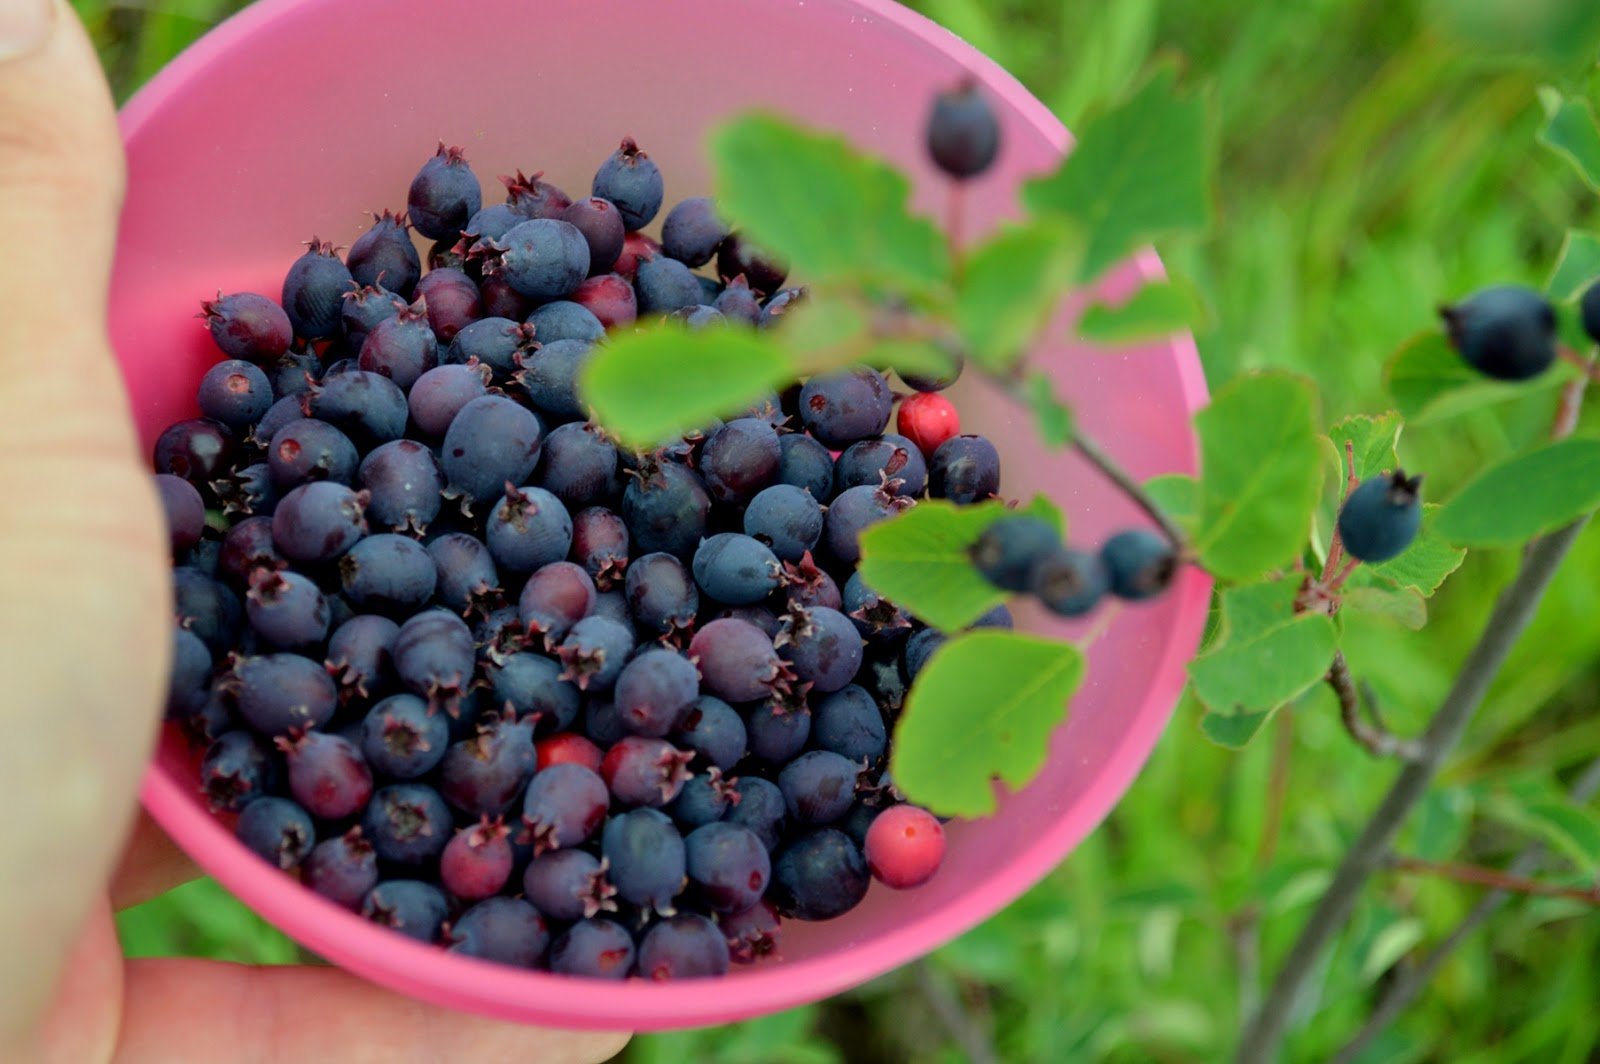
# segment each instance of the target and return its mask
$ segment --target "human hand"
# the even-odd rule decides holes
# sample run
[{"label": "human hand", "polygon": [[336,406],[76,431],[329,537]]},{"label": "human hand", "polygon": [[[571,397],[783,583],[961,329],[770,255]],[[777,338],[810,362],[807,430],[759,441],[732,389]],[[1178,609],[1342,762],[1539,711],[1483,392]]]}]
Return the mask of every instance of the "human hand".
[{"label": "human hand", "polygon": [[65,0],[0,0],[0,229],[9,237],[0,264],[0,709],[0,805],[8,821],[0,839],[0,1061],[13,1062],[278,1061],[601,1061],[620,1051],[626,1036],[537,1030],[458,1014],[399,997],[333,968],[255,968],[191,959],[124,960],[110,914],[196,874],[149,821],[135,822],[137,784],[153,747],[164,695],[172,609],[166,532],[105,331],[107,288],[123,180],[120,137],[98,62]]}]

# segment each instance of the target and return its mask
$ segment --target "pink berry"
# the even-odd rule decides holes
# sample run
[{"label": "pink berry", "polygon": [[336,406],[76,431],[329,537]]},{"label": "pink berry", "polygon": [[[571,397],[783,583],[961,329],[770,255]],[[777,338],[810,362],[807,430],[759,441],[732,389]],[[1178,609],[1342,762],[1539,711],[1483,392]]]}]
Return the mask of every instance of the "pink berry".
[{"label": "pink berry", "polygon": [[941,444],[960,433],[960,417],[953,404],[941,394],[929,392],[910,395],[901,402],[896,422],[899,433],[914,442],[930,458]]},{"label": "pink berry", "polygon": [[479,824],[458,830],[444,848],[440,861],[440,879],[452,894],[465,900],[474,901],[496,895],[509,879],[514,861],[513,851],[508,840],[508,830],[500,820],[484,817]]},{"label": "pink berry", "polygon": [[881,882],[894,889],[910,889],[926,883],[938,870],[945,852],[944,830],[937,819],[925,810],[915,806],[902,804],[887,808],[872,821],[865,838],[865,856],[872,874]]},{"label": "pink berry", "polygon": [[604,755],[599,747],[582,735],[565,731],[540,740],[536,743],[537,767],[541,771],[553,765],[567,763],[577,764],[599,773]]}]

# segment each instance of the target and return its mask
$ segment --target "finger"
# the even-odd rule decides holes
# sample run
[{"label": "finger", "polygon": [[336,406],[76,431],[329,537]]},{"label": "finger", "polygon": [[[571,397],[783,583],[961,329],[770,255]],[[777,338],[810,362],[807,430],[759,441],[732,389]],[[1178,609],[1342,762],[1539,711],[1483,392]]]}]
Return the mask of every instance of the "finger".
[{"label": "finger", "polygon": [[333,968],[287,967],[257,968],[193,959],[129,960],[126,970],[122,1028],[115,1059],[120,1064],[210,1064],[224,1056],[236,1064],[288,1061],[351,1064],[428,1064],[462,1061],[517,1061],[526,1064],[584,1064],[608,1060],[626,1045],[627,1034],[559,1031],[526,1027],[458,1013],[406,999]]},{"label": "finger", "polygon": [[[159,511],[140,463],[121,383],[107,345],[104,309],[123,167],[110,99],[93,52],[64,0],[0,0],[0,231],[36,234],[0,259],[0,525],[0,675],[7,679],[0,710],[0,806],[28,812],[0,838],[0,936],[0,1046],[13,1043],[32,1027],[60,973],[61,961],[107,881],[132,811],[132,797],[153,739],[168,648],[169,586]],[[38,31],[30,47],[19,46],[31,11]]]},{"label": "finger", "polygon": [[141,903],[200,876],[201,870],[145,812],[138,814],[110,886],[111,903],[116,912]]}]

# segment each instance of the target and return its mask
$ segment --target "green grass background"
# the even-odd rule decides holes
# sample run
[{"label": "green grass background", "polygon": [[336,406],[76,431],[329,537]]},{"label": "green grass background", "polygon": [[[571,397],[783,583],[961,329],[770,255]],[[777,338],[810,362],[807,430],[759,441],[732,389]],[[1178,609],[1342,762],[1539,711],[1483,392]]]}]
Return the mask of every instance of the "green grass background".
[{"label": "green grass background", "polygon": [[[1198,339],[1212,386],[1252,366],[1291,366],[1321,383],[1327,416],[1384,408],[1381,362],[1406,336],[1429,326],[1436,302],[1493,280],[1542,280],[1568,226],[1593,224],[1594,200],[1558,162],[1534,147],[1537,85],[1580,78],[1593,45],[1593,11],[1567,0],[1302,0],[1282,4],[1252,0],[920,0],[915,4],[1006,64],[1070,123],[1159,57],[1176,57],[1189,83],[1213,85],[1221,116],[1220,223],[1210,240],[1170,251],[1168,259],[1206,293],[1215,323]],[[1341,733],[1330,699],[1318,688],[1244,753],[1226,753],[1199,737],[1195,707],[1182,706],[1148,767],[1111,818],[1070,860],[1014,906],[930,959],[825,1004],[730,1028],[636,1039],[628,1060],[736,1064],[967,1060],[950,1018],[1004,1061],[1217,1061],[1229,1051],[1240,1017],[1393,771],[1364,757]],[[1600,1054],[1596,921],[1570,902],[1522,901],[1469,942],[1365,1061],[1578,1062]],[[1600,751],[1594,618],[1600,614],[1600,544],[1592,532],[1580,545],[1406,842],[1424,854],[1501,863],[1519,841],[1469,816],[1475,789],[1517,774],[1565,779]],[[1303,1006],[1289,1060],[1325,1061],[1365,1016],[1387,968],[1449,930],[1478,894],[1447,883],[1388,877],[1376,881]],[[1370,677],[1399,728],[1416,729],[1437,701],[1515,559],[1491,553],[1474,556],[1435,602],[1430,628],[1411,635],[1374,620],[1350,619],[1346,646],[1357,672]],[[201,880],[119,918],[132,954],[200,954],[265,963],[292,961],[296,950],[212,883]],[[77,0],[120,99],[237,4],[229,0],[128,3]],[[1436,499],[1489,458],[1546,431],[1549,404],[1541,400],[1409,427],[1401,445],[1406,466],[1427,469]],[[1283,828],[1272,851],[1262,845],[1273,745],[1282,743],[1288,775]],[[1258,933],[1237,933],[1244,909],[1261,913]]]}]

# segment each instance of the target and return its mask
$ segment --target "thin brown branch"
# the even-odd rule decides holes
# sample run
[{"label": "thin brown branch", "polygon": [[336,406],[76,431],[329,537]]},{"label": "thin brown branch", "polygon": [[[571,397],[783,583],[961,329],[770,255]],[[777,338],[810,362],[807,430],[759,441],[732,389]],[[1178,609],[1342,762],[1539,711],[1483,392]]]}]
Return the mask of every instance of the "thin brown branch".
[{"label": "thin brown branch", "polygon": [[1593,355],[1585,356],[1567,346],[1563,345],[1558,348],[1558,353],[1561,359],[1579,368],[1586,379],[1600,382],[1600,366],[1596,365]]},{"label": "thin brown branch", "polygon": [[1600,906],[1600,886],[1580,888],[1545,882],[1514,872],[1478,865],[1449,862],[1438,862],[1392,854],[1387,863],[1392,869],[1401,872],[1434,876],[1465,884],[1488,887],[1496,890],[1533,896],[1560,898],[1582,902],[1586,904]]},{"label": "thin brown branch", "polygon": [[1142,485],[1129,474],[1092,439],[1084,434],[1081,429],[1074,427],[1072,444],[1075,450],[1109,480],[1154,521],[1166,537],[1181,554],[1185,550],[1187,538],[1184,532],[1144,489]]},{"label": "thin brown branch", "polygon": [[1385,727],[1374,703],[1364,699],[1358,689],[1342,651],[1336,653],[1326,678],[1339,701],[1342,721],[1347,731],[1355,741],[1374,756],[1395,758],[1407,762],[1416,762],[1422,757],[1422,748],[1417,740],[1396,736]]}]

